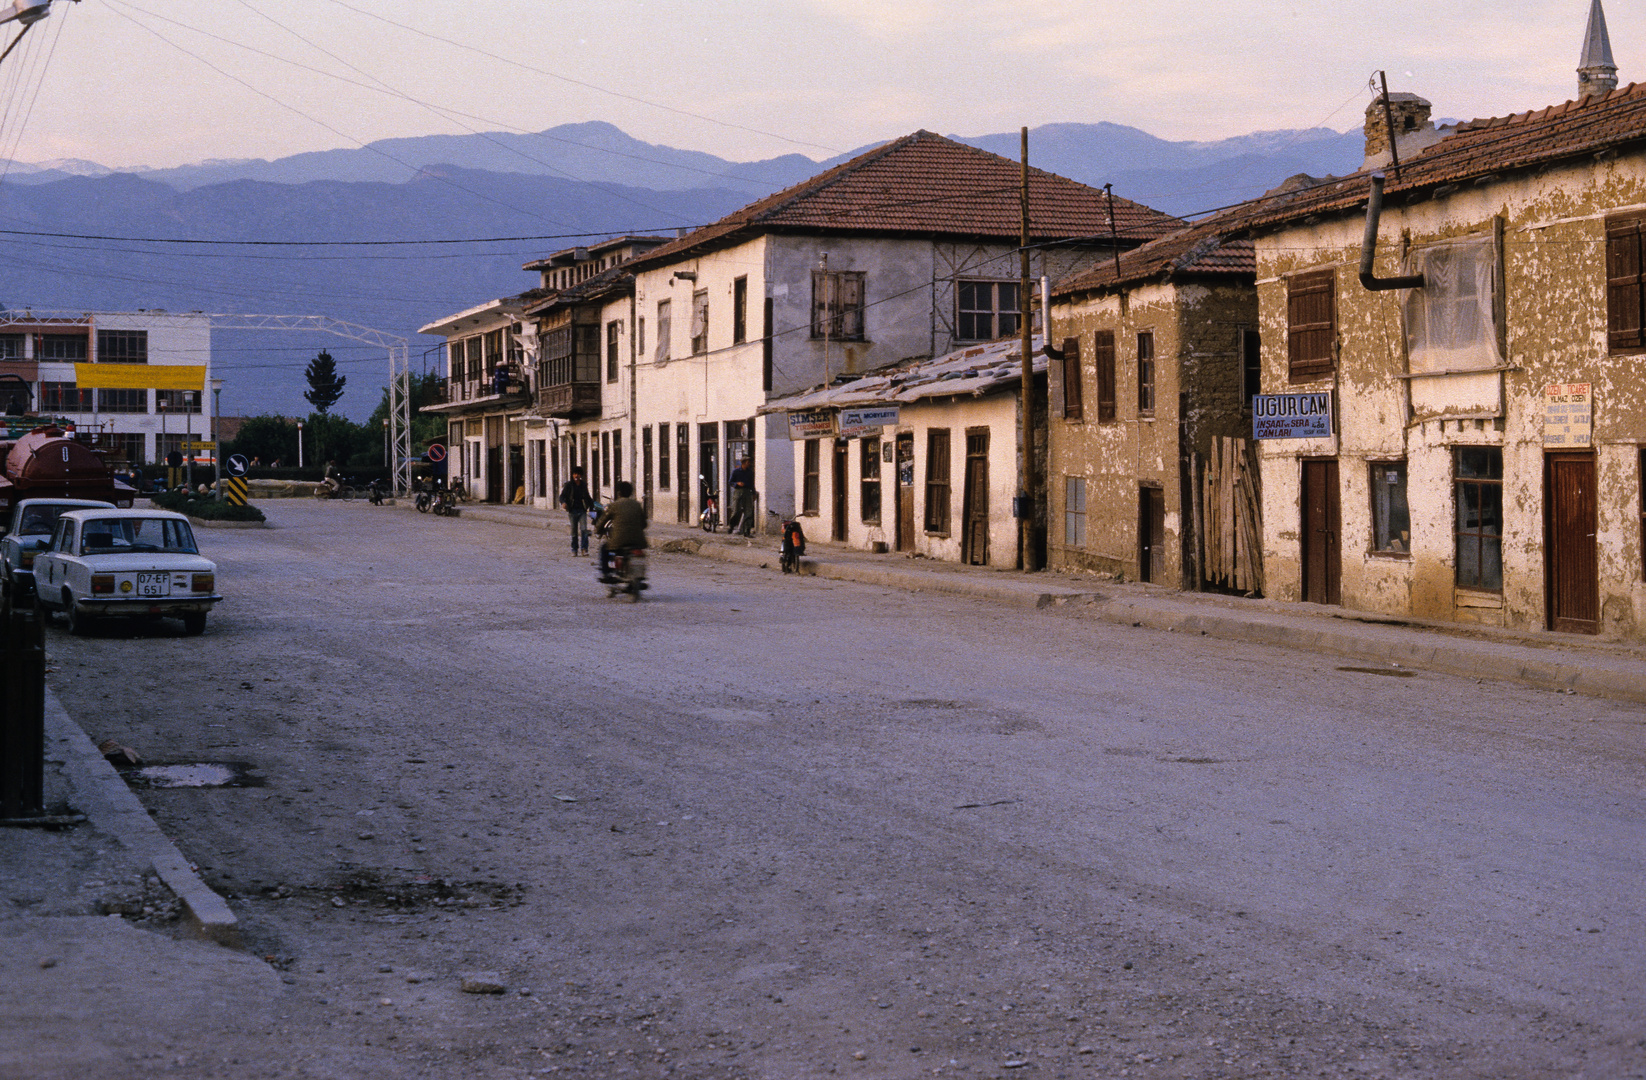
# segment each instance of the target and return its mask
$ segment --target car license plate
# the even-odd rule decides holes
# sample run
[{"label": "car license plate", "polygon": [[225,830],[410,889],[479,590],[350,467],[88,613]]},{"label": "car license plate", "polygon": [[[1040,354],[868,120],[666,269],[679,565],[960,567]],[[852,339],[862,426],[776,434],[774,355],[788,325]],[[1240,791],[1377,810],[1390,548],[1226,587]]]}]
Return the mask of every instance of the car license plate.
[{"label": "car license plate", "polygon": [[169,595],[170,577],[169,573],[138,573],[136,577],[138,594],[145,597],[164,596]]}]

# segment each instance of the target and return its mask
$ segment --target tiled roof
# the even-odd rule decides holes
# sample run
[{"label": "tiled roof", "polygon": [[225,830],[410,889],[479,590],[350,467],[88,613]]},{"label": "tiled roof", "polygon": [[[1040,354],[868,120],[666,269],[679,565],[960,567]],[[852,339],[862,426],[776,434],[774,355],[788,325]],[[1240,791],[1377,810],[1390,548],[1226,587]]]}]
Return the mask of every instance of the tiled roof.
[{"label": "tiled roof", "polygon": [[1053,295],[1062,296],[1114,286],[1117,281],[1128,284],[1181,275],[1222,275],[1251,278],[1255,273],[1255,257],[1253,243],[1245,237],[1229,237],[1223,215],[1205,221],[1120,255],[1118,279],[1114,260],[1105,260],[1089,269],[1068,276],[1054,284]]},{"label": "tiled roof", "polygon": [[[1021,380],[1021,339],[1009,338],[961,349],[937,358],[905,363],[855,380],[802,393],[769,403],[761,412],[826,408],[840,408],[889,403],[911,403],[926,399],[961,395],[978,397],[997,390],[1017,387]],[[1041,348],[1041,338],[1037,335],[1031,340],[1033,371],[1044,374],[1048,362]]]},{"label": "tiled roof", "polygon": [[[865,153],[808,180],[756,202],[632,261],[635,268],[664,264],[765,232],[858,232],[956,236],[1016,240],[1020,235],[1020,164],[923,130]],[[1040,240],[1082,237],[1109,239],[1108,201],[1103,191],[1045,171],[1030,168],[1030,236]],[[1136,243],[1162,236],[1183,224],[1181,220],[1118,196],[1112,199],[1118,238]]]},{"label": "tiled roof", "polygon": [[522,312],[527,316],[535,316],[562,306],[590,302],[601,299],[614,292],[625,292],[633,286],[633,259],[607,269],[565,289],[557,291],[537,290],[539,297]]},{"label": "tiled roof", "polygon": [[[1471,120],[1401,164],[1398,179],[1389,168],[1384,198],[1398,206],[1403,192],[1410,200],[1428,196],[1438,187],[1480,180],[1509,171],[1532,169],[1602,152],[1646,144],[1646,84],[1631,84],[1603,94],[1509,117]],[[1313,215],[1353,210],[1365,203],[1369,190],[1369,174],[1362,172],[1343,178],[1329,178],[1320,184],[1260,198],[1223,214],[1226,228],[1262,229]]]}]

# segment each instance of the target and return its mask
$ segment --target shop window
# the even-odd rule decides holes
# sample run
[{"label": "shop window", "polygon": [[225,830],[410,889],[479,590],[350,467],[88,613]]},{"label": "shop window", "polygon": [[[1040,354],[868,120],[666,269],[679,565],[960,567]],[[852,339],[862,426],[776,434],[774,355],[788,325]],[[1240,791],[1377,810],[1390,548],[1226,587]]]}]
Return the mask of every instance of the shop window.
[{"label": "shop window", "polygon": [[860,439],[861,519],[866,524],[879,524],[881,520],[881,439],[877,437]]},{"label": "shop window", "polygon": [[1410,517],[1407,498],[1407,467],[1405,461],[1395,462],[1375,462],[1370,464],[1370,476],[1373,530],[1373,551],[1380,554],[1403,555],[1410,553]]},{"label": "shop window", "polygon": [[1289,380],[1294,383],[1313,381],[1330,375],[1335,365],[1335,275],[1332,269],[1295,276],[1288,281],[1288,350]]},{"label": "shop window", "polygon": [[1087,507],[1086,477],[1065,477],[1065,544],[1071,547],[1084,547],[1086,543]]},{"label": "shop window", "polygon": [[925,478],[925,531],[932,534],[947,535],[950,529],[950,432],[946,429],[930,429],[928,433]]},{"label": "shop window", "polygon": [[1502,451],[1495,447],[1468,447],[1455,449],[1456,551],[1456,584],[1460,587],[1492,592],[1502,592]]}]

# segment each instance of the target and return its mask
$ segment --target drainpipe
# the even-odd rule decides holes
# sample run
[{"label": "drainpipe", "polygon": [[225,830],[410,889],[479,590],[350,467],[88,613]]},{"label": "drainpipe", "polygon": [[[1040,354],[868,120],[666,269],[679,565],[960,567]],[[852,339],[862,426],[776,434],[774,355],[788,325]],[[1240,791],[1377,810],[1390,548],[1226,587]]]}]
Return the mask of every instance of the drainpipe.
[{"label": "drainpipe", "polygon": [[1364,288],[1371,291],[1387,291],[1399,289],[1423,288],[1425,278],[1420,274],[1387,278],[1377,278],[1373,269],[1382,204],[1382,196],[1385,177],[1382,171],[1371,173],[1366,223],[1359,270],[1359,280]]},{"label": "drainpipe", "polygon": [[1060,362],[1065,358],[1061,349],[1052,347],[1050,332],[1050,303],[1049,276],[1043,275],[1040,280],[1042,323],[1042,335],[1043,339],[1042,352],[1049,360]]}]

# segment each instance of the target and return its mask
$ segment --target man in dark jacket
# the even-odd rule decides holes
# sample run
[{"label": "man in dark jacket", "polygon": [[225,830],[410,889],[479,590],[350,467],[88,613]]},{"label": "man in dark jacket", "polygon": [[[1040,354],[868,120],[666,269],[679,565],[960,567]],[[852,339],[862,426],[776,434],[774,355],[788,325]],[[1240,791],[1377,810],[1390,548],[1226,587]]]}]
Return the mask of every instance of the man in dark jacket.
[{"label": "man in dark jacket", "polygon": [[615,498],[604,508],[595,521],[595,528],[604,538],[600,548],[600,579],[610,583],[610,553],[615,550],[643,549],[647,546],[646,527],[647,520],[644,506],[633,497],[634,489],[630,481],[617,481],[614,487]]},{"label": "man in dark jacket", "polygon": [[728,533],[740,530],[744,536],[752,535],[755,523],[755,504],[754,475],[750,458],[745,456],[740,459],[739,467],[733,470],[729,478],[731,493],[730,515],[727,522]]},{"label": "man in dark jacket", "polygon": [[567,512],[571,536],[571,548],[573,555],[588,555],[590,525],[588,512],[595,503],[585,481],[582,466],[572,468],[571,477],[563,486],[558,497],[559,505]]}]

